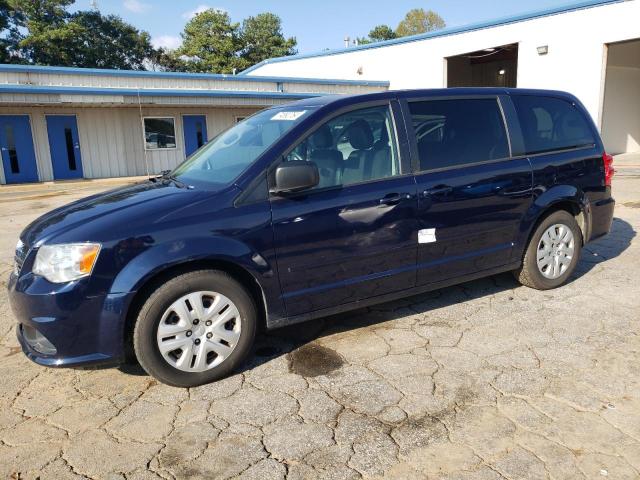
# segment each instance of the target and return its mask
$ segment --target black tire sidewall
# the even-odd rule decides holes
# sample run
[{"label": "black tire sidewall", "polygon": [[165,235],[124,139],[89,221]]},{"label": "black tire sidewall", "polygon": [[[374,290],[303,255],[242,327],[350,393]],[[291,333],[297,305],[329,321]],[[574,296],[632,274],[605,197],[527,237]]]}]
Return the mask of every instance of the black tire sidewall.
[{"label": "black tire sidewall", "polygon": [[[531,238],[527,250],[524,268],[528,270],[527,274],[531,280],[535,283],[536,287],[543,290],[556,288],[562,285],[570,278],[578,264],[580,257],[583,240],[581,230],[574,217],[566,211],[558,211],[549,215],[539,224]],[[571,264],[561,276],[555,279],[550,279],[544,276],[540,271],[537,264],[537,249],[542,236],[547,229],[556,224],[561,224],[570,228],[574,237],[574,253]]]},{"label": "black tire sidewall", "polygon": [[[224,272],[209,270],[187,273],[174,278],[159,287],[153,292],[140,310],[134,331],[134,348],[137,359],[146,372],[166,384],[179,387],[191,387],[215,381],[232,373],[246,357],[252,347],[255,336],[257,321],[256,309],[251,297],[240,284]],[[162,315],[173,302],[184,295],[197,291],[206,291],[208,290],[218,292],[230,299],[238,308],[242,320],[240,340],[231,355],[218,366],[204,372],[185,372],[172,367],[162,356],[157,345],[157,331]]]}]

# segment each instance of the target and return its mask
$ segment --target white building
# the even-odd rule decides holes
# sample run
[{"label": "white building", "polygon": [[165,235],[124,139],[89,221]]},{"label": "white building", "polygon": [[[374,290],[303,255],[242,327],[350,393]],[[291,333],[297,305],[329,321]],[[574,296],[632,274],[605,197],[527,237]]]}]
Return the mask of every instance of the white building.
[{"label": "white building", "polygon": [[613,154],[640,151],[640,0],[587,0],[571,5],[460,27],[449,28],[421,35],[337,50],[267,60],[243,72],[244,77],[274,76],[389,81],[391,89],[452,87],[459,86],[502,86],[567,90],[581,99],[600,128],[607,148]]},{"label": "white building", "polygon": [[153,174],[174,167],[199,146],[238,120],[264,107],[303,98],[331,93],[362,93],[387,90],[389,83],[385,81],[305,79],[300,78],[262,77],[148,72],[9,65],[0,65],[0,150],[1,156],[0,183],[17,183],[82,178],[96,178]]}]

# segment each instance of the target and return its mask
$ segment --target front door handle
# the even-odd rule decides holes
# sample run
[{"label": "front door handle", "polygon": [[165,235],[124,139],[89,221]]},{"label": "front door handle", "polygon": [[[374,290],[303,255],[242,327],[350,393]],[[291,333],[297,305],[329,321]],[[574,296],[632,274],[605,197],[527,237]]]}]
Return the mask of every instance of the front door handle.
[{"label": "front door handle", "polygon": [[399,203],[404,199],[410,199],[412,195],[405,193],[404,194],[398,193],[390,193],[378,201],[381,206],[388,205],[395,205]]},{"label": "front door handle", "polygon": [[444,185],[438,185],[440,186],[432,187],[434,188],[424,190],[423,195],[424,196],[444,195],[452,192],[453,191],[453,187]]}]

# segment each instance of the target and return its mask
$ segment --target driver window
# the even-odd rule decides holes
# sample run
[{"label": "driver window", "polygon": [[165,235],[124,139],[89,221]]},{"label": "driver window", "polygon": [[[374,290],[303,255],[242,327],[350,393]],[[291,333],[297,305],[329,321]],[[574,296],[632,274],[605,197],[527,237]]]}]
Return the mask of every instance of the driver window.
[{"label": "driver window", "polygon": [[320,178],[317,188],[325,188],[334,186],[347,185],[391,177],[400,173],[396,142],[391,113],[388,106],[379,106],[349,112],[334,118],[321,126],[298,144],[286,157],[285,161],[305,161],[314,162],[318,167]]}]

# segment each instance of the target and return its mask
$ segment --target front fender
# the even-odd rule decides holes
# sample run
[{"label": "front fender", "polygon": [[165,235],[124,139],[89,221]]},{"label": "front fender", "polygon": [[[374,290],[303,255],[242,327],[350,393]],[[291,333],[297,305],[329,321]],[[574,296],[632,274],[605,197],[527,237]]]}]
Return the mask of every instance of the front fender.
[{"label": "front fender", "polygon": [[[249,273],[256,281],[262,290],[265,300],[281,298],[277,273],[272,265],[273,261],[270,255],[264,255],[252,249],[241,241],[226,237],[214,236],[177,239],[152,246],[142,252],[125,265],[115,278],[110,289],[110,294],[133,292],[138,290],[148,281],[160,273],[175,266],[201,261],[219,261],[231,263]],[[272,302],[267,305],[268,311],[279,312],[283,309]]]}]

